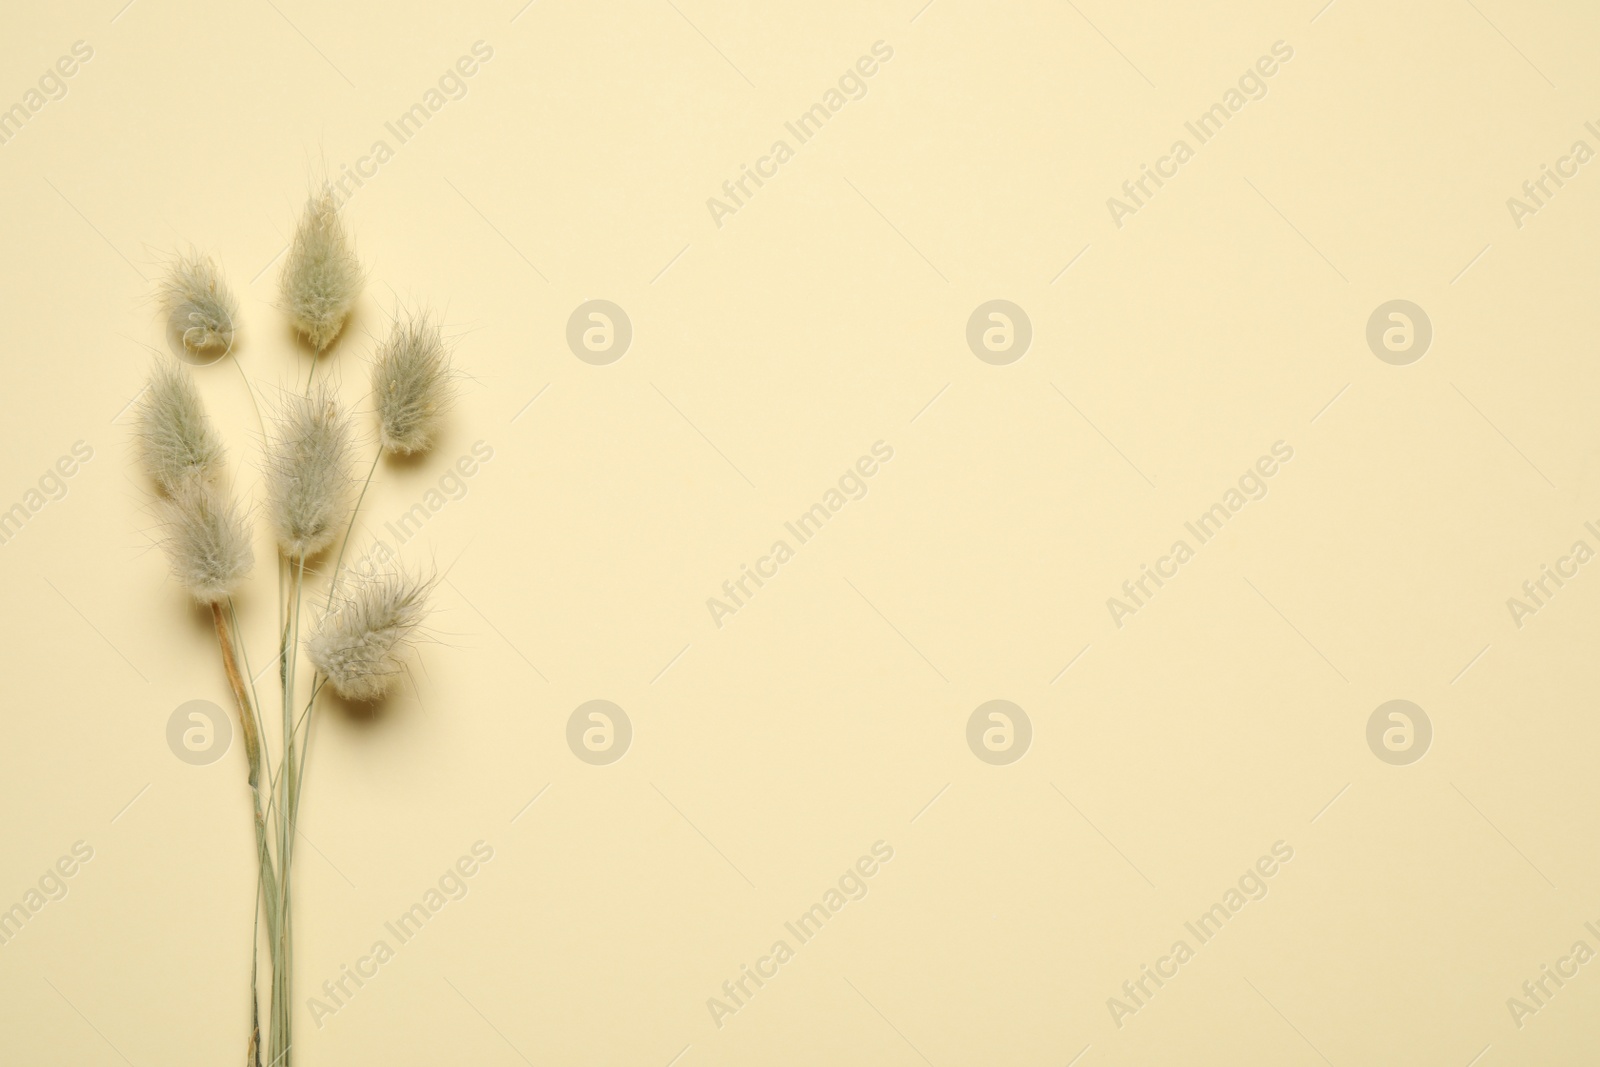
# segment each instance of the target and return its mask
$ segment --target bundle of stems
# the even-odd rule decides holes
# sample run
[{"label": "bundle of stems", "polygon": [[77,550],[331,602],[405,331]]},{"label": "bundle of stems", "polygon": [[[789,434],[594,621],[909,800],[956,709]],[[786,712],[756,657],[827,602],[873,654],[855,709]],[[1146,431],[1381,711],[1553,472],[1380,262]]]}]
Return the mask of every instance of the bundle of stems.
[{"label": "bundle of stems", "polygon": [[[427,313],[397,314],[372,363],[372,401],[377,422],[374,455],[357,495],[352,472],[355,432],[328,382],[316,380],[317,363],[341,333],[362,285],[361,269],[330,190],[310,197],[283,270],[280,303],[291,324],[313,350],[304,385],[285,392],[269,432],[254,391],[234,351],[236,305],[219,269],[211,259],[190,254],[174,261],[161,293],[169,327],[193,353],[219,348],[241,371],[265,439],[264,504],[274,535],[278,567],[276,664],[281,698],[275,760],[266,725],[267,715],[242,637],[235,597],[254,562],[250,515],[225,484],[225,447],[203,407],[189,371],[175,361],[156,364],[138,406],[138,462],[153,484],[166,531],[163,543],[174,577],[210,615],[243,738],[258,872],[253,920],[247,1067],[260,1067],[262,1061],[260,950],[264,935],[270,980],[265,1047],[268,1067],[290,1067],[292,1062],[293,872],[298,820],[318,696],[328,687],[347,701],[376,701],[391,691],[426,615],[433,580],[399,567],[357,579],[342,567],[360,507],[383,455],[420,453],[430,448],[453,394],[453,378],[442,330]],[[339,544],[320,602],[306,608],[308,583],[336,540]]]}]

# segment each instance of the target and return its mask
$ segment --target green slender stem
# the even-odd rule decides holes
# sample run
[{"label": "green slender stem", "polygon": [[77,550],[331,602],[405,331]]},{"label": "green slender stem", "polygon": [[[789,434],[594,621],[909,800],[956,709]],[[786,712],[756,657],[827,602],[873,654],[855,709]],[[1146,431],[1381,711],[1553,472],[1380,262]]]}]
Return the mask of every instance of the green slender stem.
[{"label": "green slender stem", "polygon": [[295,557],[287,624],[281,636],[282,674],[284,680],[282,737],[284,746],[278,769],[278,863],[277,928],[273,932],[277,950],[274,971],[271,1053],[275,1067],[289,1067],[289,1052],[292,1046],[292,913],[291,898],[295,795],[296,780],[295,721],[296,668],[305,561],[303,553]]},{"label": "green slender stem", "polygon": [[330,578],[324,612],[331,610],[331,603],[338,581],[343,559],[350,540],[354,525],[380,459],[383,453],[381,444],[375,454],[350,517]]},{"label": "green slender stem", "polygon": [[275,884],[271,880],[272,863],[265,842],[265,826],[261,801],[262,779],[261,735],[258,717],[250,689],[240,671],[236,651],[236,614],[230,597],[227,614],[219,601],[211,603],[212,616],[225,670],[240,719],[248,770],[247,780],[252,796],[252,822],[256,838],[258,863],[257,906],[253,928],[253,951],[251,968],[252,1008],[252,1032],[247,1046],[250,1056],[256,1056],[259,1045],[259,1000],[257,996],[260,897],[264,892],[272,909],[277,907]]},{"label": "green slender stem", "polygon": [[319,673],[314,678],[312,691],[301,717],[304,733],[302,740],[298,768],[298,779],[295,785],[294,807],[290,814],[291,824],[297,826],[298,808],[302,795],[305,770],[308,759],[310,737],[312,726],[308,720],[318,695],[327,681],[326,676]]}]

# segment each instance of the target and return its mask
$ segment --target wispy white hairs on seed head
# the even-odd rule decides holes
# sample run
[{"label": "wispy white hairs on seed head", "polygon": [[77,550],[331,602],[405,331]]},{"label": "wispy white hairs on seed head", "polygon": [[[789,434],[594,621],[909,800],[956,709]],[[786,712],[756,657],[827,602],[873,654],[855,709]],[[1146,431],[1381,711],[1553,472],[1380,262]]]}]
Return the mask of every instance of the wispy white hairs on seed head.
[{"label": "wispy white hairs on seed head", "polygon": [[148,385],[137,406],[138,457],[142,468],[164,492],[172,494],[187,482],[212,478],[220,472],[225,450],[204,412],[199,396],[188,374],[174,362],[162,361],[153,366]]},{"label": "wispy white hairs on seed head", "polygon": [[211,258],[197,253],[179,254],[171,264],[161,285],[160,301],[170,327],[181,339],[186,348],[194,352],[227,347],[232,343],[237,312],[237,304],[220,270]]},{"label": "wispy white hairs on seed head", "polygon": [[283,551],[292,558],[317,553],[334,539],[345,516],[344,504],[352,481],[350,466],[352,446],[350,424],[326,384],[320,384],[310,396],[288,395],[268,453],[266,472],[269,511]]},{"label": "wispy white hairs on seed head", "polygon": [[227,598],[249,571],[254,561],[249,526],[239,505],[221,488],[210,480],[194,479],[183,482],[159,505],[169,530],[163,543],[174,578],[202,604],[212,604]]},{"label": "wispy white hairs on seed head", "polygon": [[389,340],[380,346],[373,365],[372,388],[379,419],[379,441],[384,450],[392,453],[409,454],[424,451],[432,445],[442,416],[453,400],[453,383],[448,351],[440,327],[426,311],[396,316]]},{"label": "wispy white hairs on seed head", "polygon": [[427,613],[432,581],[399,570],[343,586],[337,607],[322,620],[306,643],[307,656],[343,699],[369,702],[385,694],[404,667],[403,659]]},{"label": "wispy white hairs on seed head", "polygon": [[281,303],[294,328],[319,352],[327,348],[340,331],[362,288],[361,268],[351,240],[340,217],[332,188],[328,186],[309,197],[291,244],[280,283]]}]

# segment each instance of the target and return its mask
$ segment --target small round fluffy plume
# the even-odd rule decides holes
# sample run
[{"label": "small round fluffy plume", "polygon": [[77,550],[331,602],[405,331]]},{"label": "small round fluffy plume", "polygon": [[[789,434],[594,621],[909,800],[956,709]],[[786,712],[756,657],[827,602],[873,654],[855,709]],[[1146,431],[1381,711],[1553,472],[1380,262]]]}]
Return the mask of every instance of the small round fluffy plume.
[{"label": "small round fluffy plume", "polygon": [[382,449],[391,453],[410,454],[424,451],[432,445],[440,420],[453,398],[452,377],[448,353],[440,328],[425,311],[405,317],[396,317],[389,340],[379,348],[373,367],[372,388],[379,419],[379,438]]},{"label": "small round fluffy plume", "polygon": [[306,644],[307,654],[316,669],[325,675],[339,697],[353,701],[372,701],[386,693],[403,668],[403,658],[427,613],[432,582],[399,571],[359,581],[333,612],[323,618]]},{"label": "small round fluffy plume", "polygon": [[212,482],[202,479],[192,479],[179,485],[160,506],[170,530],[164,544],[174,578],[202,604],[211,605],[227,598],[249,571],[255,560],[248,525],[239,505]]},{"label": "small round fluffy plume", "polygon": [[210,478],[219,473],[224,455],[223,447],[205,414],[198,394],[188,374],[174,362],[162,361],[153,367],[148,385],[137,406],[138,457],[142,468],[163,491],[171,494],[190,481]]},{"label": "small round fluffy plume", "polygon": [[161,286],[160,299],[170,327],[180,337],[186,349],[197,353],[232,346],[237,304],[220,270],[210,257],[191,253],[178,257],[172,264]]},{"label": "small round fluffy plume", "polygon": [[310,397],[292,394],[287,398],[269,452],[266,475],[269,510],[283,551],[291,558],[315,554],[332,541],[342,525],[343,507],[351,482],[350,464],[352,447],[350,426],[327,385],[320,385]]},{"label": "small round fluffy plume", "polygon": [[321,193],[309,198],[294,236],[280,281],[281,303],[292,325],[319,352],[325,350],[341,330],[362,286],[361,269],[351,241],[338,214],[338,207],[330,187],[325,186]]}]

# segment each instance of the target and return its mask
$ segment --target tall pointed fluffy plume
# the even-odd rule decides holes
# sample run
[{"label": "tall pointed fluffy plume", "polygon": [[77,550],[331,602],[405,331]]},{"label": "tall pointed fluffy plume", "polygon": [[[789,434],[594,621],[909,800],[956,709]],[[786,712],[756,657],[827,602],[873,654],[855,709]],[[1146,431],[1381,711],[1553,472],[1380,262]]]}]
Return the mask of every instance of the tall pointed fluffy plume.
[{"label": "tall pointed fluffy plume", "polygon": [[361,269],[352,243],[341,220],[331,187],[325,186],[320,193],[309,197],[292,242],[281,278],[280,291],[283,308],[295,329],[319,352],[327,348],[340,331],[362,287]]},{"label": "tall pointed fluffy plume", "polygon": [[425,311],[396,317],[389,340],[380,347],[373,365],[372,388],[379,419],[379,437],[382,448],[391,453],[410,454],[426,450],[433,442],[441,418],[453,399],[453,384],[448,352],[440,326]]},{"label": "tall pointed fluffy plume", "polygon": [[185,347],[194,352],[227,347],[232,343],[237,312],[237,304],[219,268],[209,256],[190,253],[179,255],[172,263],[161,286],[160,299],[171,329],[180,336]]},{"label": "tall pointed fluffy plume", "polygon": [[153,366],[147,387],[137,406],[138,457],[142,468],[163,491],[170,494],[189,481],[214,477],[220,471],[224,455],[223,447],[205,414],[199,397],[188,374],[175,363],[164,360]]},{"label": "tall pointed fluffy plume", "polygon": [[326,385],[320,385],[310,397],[291,394],[285,403],[268,456],[266,474],[269,509],[283,551],[291,557],[315,554],[331,542],[340,528],[344,505],[352,479],[350,469],[352,443],[349,422]]},{"label": "tall pointed fluffy plume", "polygon": [[428,610],[427,601],[433,581],[398,571],[357,581],[332,612],[323,618],[305,646],[309,658],[343,699],[368,702],[385,694],[403,668],[403,658]]},{"label": "tall pointed fluffy plume", "polygon": [[238,504],[213,482],[203,479],[191,479],[179,484],[160,505],[170,531],[163,542],[174,577],[202,604],[213,604],[228,598],[255,562],[248,524]]}]

